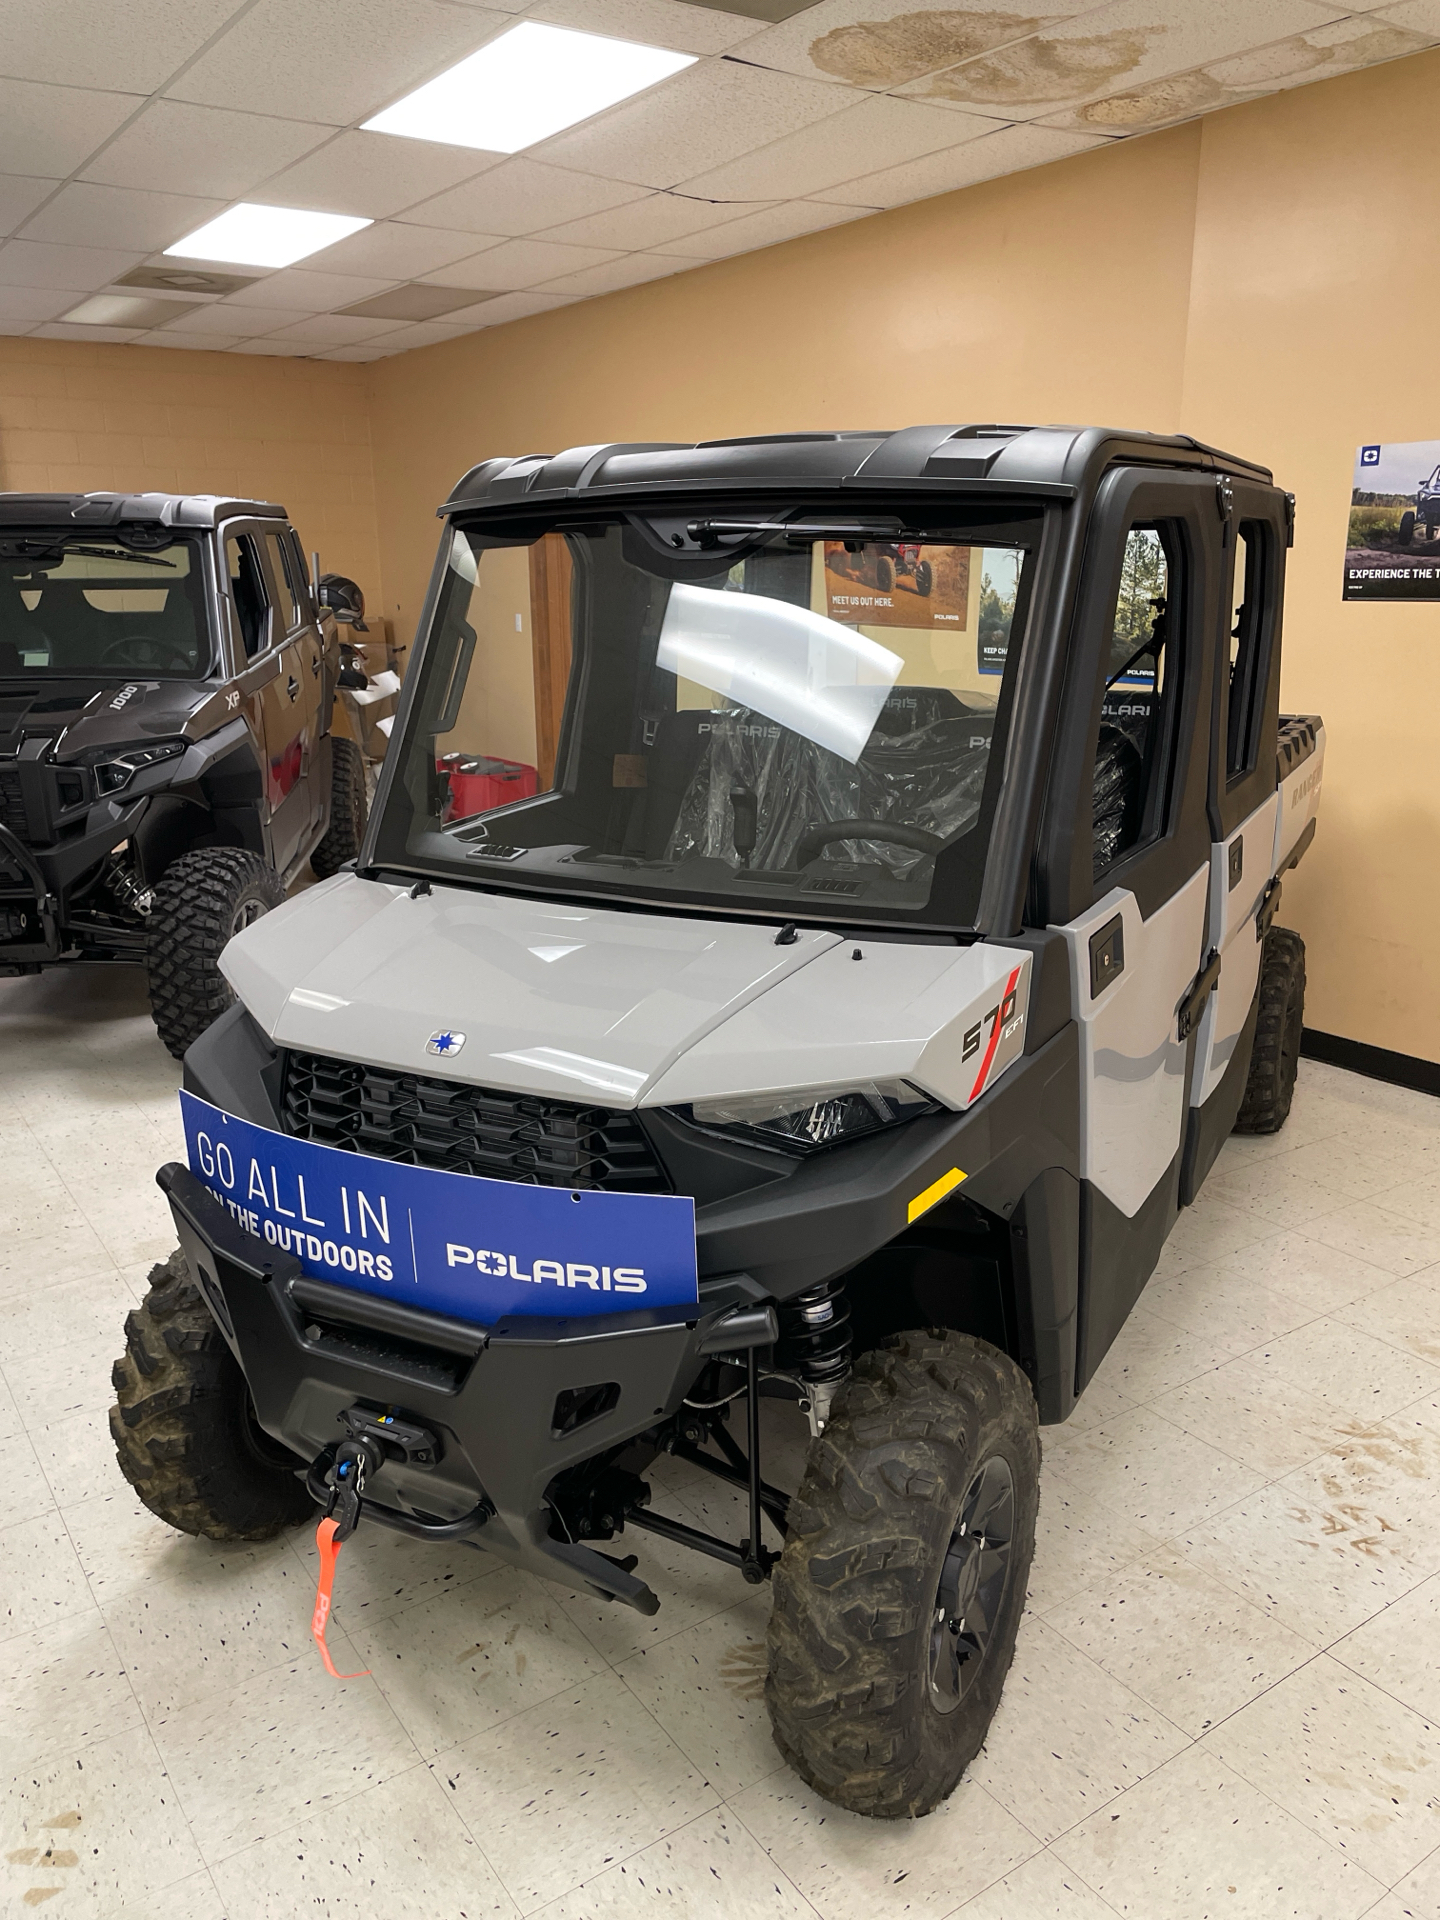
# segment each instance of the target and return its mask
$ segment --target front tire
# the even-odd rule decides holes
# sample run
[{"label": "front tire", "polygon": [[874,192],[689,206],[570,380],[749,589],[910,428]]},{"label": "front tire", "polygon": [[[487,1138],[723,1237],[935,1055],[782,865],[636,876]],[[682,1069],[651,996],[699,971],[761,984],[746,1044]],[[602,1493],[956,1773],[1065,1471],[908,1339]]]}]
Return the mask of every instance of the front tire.
[{"label": "front tire", "polygon": [[233,1003],[234,995],[218,966],[220,953],[234,935],[285,900],[280,877],[258,854],[235,848],[209,848],[189,852],[173,862],[157,885],[148,923],[147,964],[152,1013],[163,1043],[177,1059]]},{"label": "front tire", "polygon": [[917,593],[922,597],[929,597],[933,589],[933,569],[930,561],[922,560],[916,564],[914,579]]},{"label": "front tire", "polygon": [[776,1744],[805,1782],[826,1798],[854,1812],[884,1818],[919,1817],[940,1804],[953,1790],[984,1740],[1011,1664],[1033,1550],[1040,1456],[1036,1410],[1030,1382],[1008,1357],[977,1338],[943,1330],[905,1333],[861,1358],[824,1434],[814,1443],[792,1514],[792,1530],[775,1573],[766,1694]]},{"label": "front tire", "polygon": [[1244,1097],[1232,1131],[1244,1134],[1268,1134],[1280,1131],[1290,1112],[1300,1056],[1306,979],[1304,942],[1290,929],[1273,926],[1264,938],[1257,1023]]},{"label": "front tire", "polygon": [[1401,546],[1409,546],[1412,541],[1416,524],[1416,516],[1414,512],[1407,510],[1402,515],[1399,523],[1398,534],[1398,541]]},{"label": "front tire", "polygon": [[110,1424],[121,1471],[149,1510],[178,1531],[224,1541],[261,1541],[312,1516],[313,1504],[294,1471],[303,1464],[256,1425],[245,1377],[191,1279],[180,1250],[151,1271],[145,1303],[126,1317],[126,1350],[111,1372],[118,1403],[111,1409]]},{"label": "front tire", "polygon": [[894,565],[889,556],[880,555],[875,566],[877,591],[889,594],[894,589],[895,573]]},{"label": "front tire", "polygon": [[332,735],[332,792],[329,824],[326,833],[311,854],[311,867],[318,878],[328,878],[358,856],[368,817],[365,764],[360,750],[348,737]]}]

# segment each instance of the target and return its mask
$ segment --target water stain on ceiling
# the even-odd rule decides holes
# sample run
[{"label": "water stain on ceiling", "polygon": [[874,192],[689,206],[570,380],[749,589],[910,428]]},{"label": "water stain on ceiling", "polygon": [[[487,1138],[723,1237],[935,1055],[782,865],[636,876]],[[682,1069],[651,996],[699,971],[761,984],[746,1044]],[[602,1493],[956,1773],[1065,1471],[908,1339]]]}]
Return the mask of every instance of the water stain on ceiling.
[{"label": "water stain on ceiling", "polygon": [[832,30],[811,43],[810,57],[818,69],[862,88],[893,87],[1016,41],[1050,23],[1055,16],[1018,14],[1006,11],[956,11],[901,13],[888,20],[859,22]]},{"label": "water stain on ceiling", "polygon": [[1075,129],[1124,132],[1146,131],[1174,121],[1244,102],[1299,80],[1320,79],[1414,53],[1433,43],[1425,36],[1400,27],[1369,27],[1347,38],[1331,40],[1326,31],[1290,36],[1269,46],[1081,106],[1068,119]]},{"label": "water stain on ceiling", "polygon": [[1159,28],[1123,29],[1097,35],[1060,38],[1034,37],[936,76],[920,91],[921,97],[946,99],[988,106],[1071,100],[1122,78],[1140,65],[1149,52],[1152,39],[1165,30]]}]

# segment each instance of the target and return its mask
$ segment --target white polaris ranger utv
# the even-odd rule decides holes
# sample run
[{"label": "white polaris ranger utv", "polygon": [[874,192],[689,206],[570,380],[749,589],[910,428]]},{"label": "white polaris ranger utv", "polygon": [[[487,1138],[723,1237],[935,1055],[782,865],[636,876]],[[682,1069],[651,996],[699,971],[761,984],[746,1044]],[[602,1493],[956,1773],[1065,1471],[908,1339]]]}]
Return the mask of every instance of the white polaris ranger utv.
[{"label": "white polaris ranger utv", "polygon": [[[1278,718],[1281,593],[1293,504],[1264,470],[1189,440],[1101,430],[925,426],[487,460],[456,486],[375,810],[357,864],[237,935],[222,962],[238,1000],[186,1055],[188,1166],[162,1170],[182,1243],[128,1323],[113,1424],[123,1470],[160,1518],[211,1538],[259,1538],[323,1505],[340,1540],[362,1514],[417,1541],[462,1539],[541,1575],[653,1612],[643,1549],[655,1533],[774,1584],[767,1695],[780,1750],[822,1795],[879,1817],[924,1814],[953,1790],[996,1710],[1022,1609],[1036,1517],[1039,1426],[1068,1417],[1233,1127],[1279,1128],[1294,1087],[1304,983],[1301,942],[1273,925],[1282,874],[1313,838],[1325,736],[1317,720]],[[646,1468],[668,1452],[748,1492],[748,1535],[732,1544],[652,1511]],[[759,1394],[788,1395],[811,1434],[803,1485],[789,1500],[761,1476]]]}]

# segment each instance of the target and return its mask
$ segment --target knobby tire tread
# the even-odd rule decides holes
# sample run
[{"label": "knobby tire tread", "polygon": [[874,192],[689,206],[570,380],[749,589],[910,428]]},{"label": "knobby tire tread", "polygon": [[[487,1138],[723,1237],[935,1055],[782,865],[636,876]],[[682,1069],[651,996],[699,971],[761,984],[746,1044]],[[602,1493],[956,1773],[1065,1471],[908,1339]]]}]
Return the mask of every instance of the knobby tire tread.
[{"label": "knobby tire tread", "polygon": [[358,857],[368,816],[365,761],[359,748],[346,737],[335,734],[332,738],[332,788],[330,821],[326,833],[311,854],[311,866],[318,878],[327,878]]},{"label": "knobby tire tread", "polygon": [[1233,1131],[1244,1134],[1278,1133],[1287,1120],[1293,1099],[1303,1018],[1306,977],[1304,944],[1299,935],[1284,927],[1272,926],[1264,941],[1257,1022],[1245,1092]]},{"label": "knobby tire tread", "polygon": [[238,848],[208,848],[191,851],[173,862],[158,882],[149,918],[147,942],[147,970],[153,1017],[163,1043],[177,1059],[233,1001],[233,993],[218,966],[219,955],[231,936],[234,917],[247,898],[257,899],[267,911],[284,901],[284,890],[278,874],[258,854]]}]

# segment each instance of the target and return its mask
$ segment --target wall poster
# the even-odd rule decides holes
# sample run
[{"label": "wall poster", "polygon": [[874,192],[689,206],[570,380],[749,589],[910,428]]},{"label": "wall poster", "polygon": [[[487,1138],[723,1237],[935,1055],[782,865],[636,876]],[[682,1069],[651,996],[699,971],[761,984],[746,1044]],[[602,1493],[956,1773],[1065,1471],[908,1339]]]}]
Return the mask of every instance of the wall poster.
[{"label": "wall poster", "polygon": [[1440,600],[1440,440],[1398,443],[1373,443],[1356,449],[1342,596],[1346,600]]},{"label": "wall poster", "polygon": [[874,627],[964,629],[969,599],[971,549],[961,546],[869,542],[851,552],[844,542],[828,540],[823,544],[829,617],[837,622]]}]

